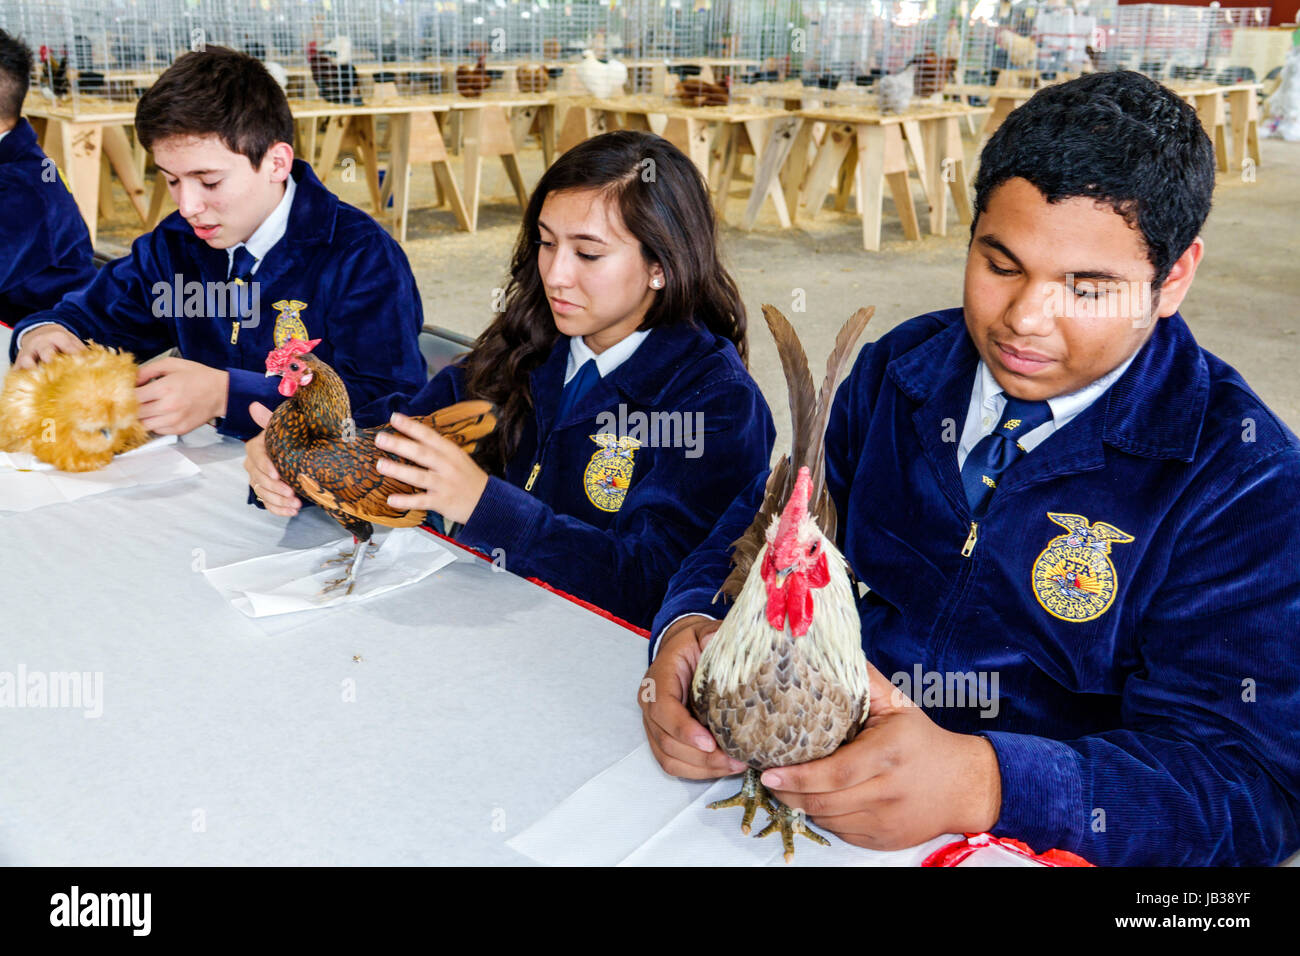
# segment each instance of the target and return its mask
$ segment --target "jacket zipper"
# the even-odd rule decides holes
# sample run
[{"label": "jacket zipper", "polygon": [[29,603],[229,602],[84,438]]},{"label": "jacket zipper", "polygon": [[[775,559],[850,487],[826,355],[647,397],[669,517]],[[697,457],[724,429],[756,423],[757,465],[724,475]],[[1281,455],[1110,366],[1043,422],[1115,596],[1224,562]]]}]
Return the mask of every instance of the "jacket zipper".
[{"label": "jacket zipper", "polygon": [[967,560],[962,562],[951,588],[946,597],[947,607],[931,632],[932,638],[929,649],[929,660],[926,665],[931,669],[940,670],[948,647],[950,643],[952,622],[963,599],[973,573],[973,561],[972,556],[978,540],[978,522],[971,520],[967,536],[960,551],[961,556]]},{"label": "jacket zipper", "polygon": [[533,466],[524,487],[525,492],[530,492],[540,471],[541,465],[540,458]]}]

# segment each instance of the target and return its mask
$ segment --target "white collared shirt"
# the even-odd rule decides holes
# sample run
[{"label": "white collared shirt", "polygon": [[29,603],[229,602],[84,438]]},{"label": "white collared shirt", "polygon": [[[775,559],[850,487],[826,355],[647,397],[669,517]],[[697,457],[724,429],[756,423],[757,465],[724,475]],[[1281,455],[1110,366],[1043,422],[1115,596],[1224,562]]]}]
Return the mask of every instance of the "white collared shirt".
[{"label": "white collared shirt", "polygon": [[11,128],[0,133],[0,141],[3,141],[4,137],[8,135],[13,130],[12,126]]},{"label": "white collared shirt", "polygon": [[651,330],[642,330],[633,332],[616,344],[596,355],[586,344],[581,336],[575,336],[570,339],[570,352],[567,360],[564,384],[568,384],[587,360],[592,359],[596,361],[598,371],[602,378],[609,375],[632,355],[649,334]]},{"label": "white collared shirt", "polygon": [[291,174],[286,180],[284,195],[271,213],[247,240],[228,248],[228,275],[233,265],[234,252],[241,246],[246,246],[250,254],[254,256],[255,261],[250,274],[256,274],[265,255],[285,234],[296,189],[296,182]]},{"label": "white collared shirt", "polygon": [[[995,429],[1005,407],[1007,398],[985,362],[981,358],[976,375],[964,427],[957,452],[959,470],[976,444]],[[1028,453],[1086,409],[1110,387],[1127,369],[1136,356],[1136,352],[1115,369],[1088,385],[1072,393],[1047,399],[1053,418],[1017,439]]]}]

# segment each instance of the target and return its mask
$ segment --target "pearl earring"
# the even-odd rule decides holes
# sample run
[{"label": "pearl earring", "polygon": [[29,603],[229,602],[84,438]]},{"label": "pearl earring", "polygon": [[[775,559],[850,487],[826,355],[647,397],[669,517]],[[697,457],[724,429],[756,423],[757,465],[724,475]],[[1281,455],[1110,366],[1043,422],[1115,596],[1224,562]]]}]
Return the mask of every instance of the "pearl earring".
[{"label": "pearl earring", "polygon": [[664,283],[661,278],[656,277],[651,280],[650,284],[651,288],[658,290],[662,288]]}]

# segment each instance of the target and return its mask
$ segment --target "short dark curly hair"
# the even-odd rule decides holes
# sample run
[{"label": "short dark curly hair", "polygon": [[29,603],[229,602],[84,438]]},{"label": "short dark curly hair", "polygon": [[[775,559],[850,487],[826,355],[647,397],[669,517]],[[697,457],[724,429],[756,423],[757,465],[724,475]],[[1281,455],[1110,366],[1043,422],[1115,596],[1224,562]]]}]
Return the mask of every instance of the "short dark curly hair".
[{"label": "short dark curly hair", "polygon": [[19,39],[0,29],[0,121],[7,123],[17,120],[21,114],[23,102],[28,91],[33,63],[32,51]]},{"label": "short dark curly hair", "polygon": [[1143,235],[1154,274],[1153,285],[1160,287],[1173,265],[1199,234],[1209,214],[1215,179],[1215,151],[1194,109],[1170,90],[1137,72],[1110,70],[1043,88],[1010,114],[985,145],[975,183],[975,214],[971,235],[994,190],[1012,177],[1027,179],[1050,202],[1087,196],[1108,204]]},{"label": "short dark curly hair", "polygon": [[255,58],[224,47],[209,46],[203,51],[183,53],[139,99],[134,122],[139,141],[148,150],[155,142],[174,136],[218,136],[231,151],[245,155],[254,167],[259,167],[269,148],[277,142],[294,143],[294,121],[285,93],[261,62]]}]

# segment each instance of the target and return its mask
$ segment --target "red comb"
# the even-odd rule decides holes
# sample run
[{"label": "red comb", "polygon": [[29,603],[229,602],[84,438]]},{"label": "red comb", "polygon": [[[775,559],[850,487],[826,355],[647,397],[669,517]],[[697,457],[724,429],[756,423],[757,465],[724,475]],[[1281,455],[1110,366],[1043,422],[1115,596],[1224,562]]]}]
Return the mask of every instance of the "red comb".
[{"label": "red comb", "polygon": [[289,338],[284,345],[273,350],[268,355],[266,361],[267,372],[283,373],[289,362],[296,358],[311,352],[315,346],[319,344],[322,339],[304,340],[296,338]]},{"label": "red comb", "polygon": [[794,487],[780,519],[777,535],[777,542],[784,540],[788,534],[792,537],[797,534],[796,530],[802,519],[806,515],[811,495],[811,478],[808,466],[802,466],[797,475]]}]

